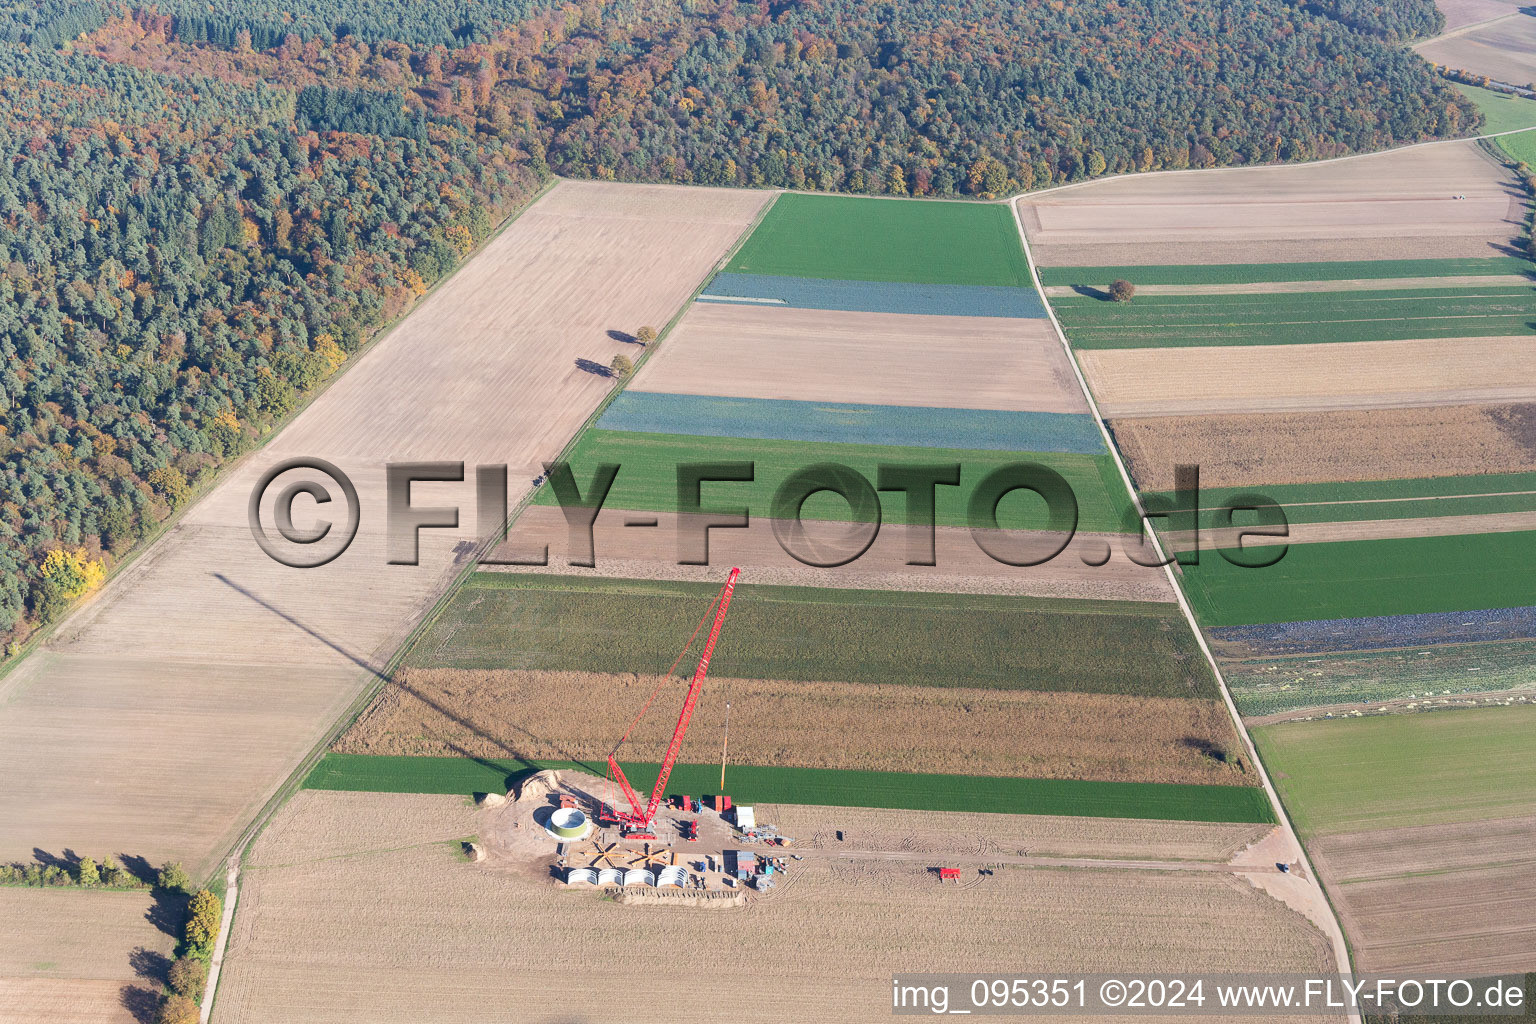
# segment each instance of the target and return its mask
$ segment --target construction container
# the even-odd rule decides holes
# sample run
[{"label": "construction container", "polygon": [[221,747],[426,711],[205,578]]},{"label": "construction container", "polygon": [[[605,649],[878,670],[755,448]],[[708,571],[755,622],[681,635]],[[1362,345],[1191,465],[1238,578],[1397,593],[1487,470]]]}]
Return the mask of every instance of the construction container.
[{"label": "construction container", "polygon": [[743,830],[755,827],[755,817],[753,807],[741,805],[736,807],[732,813],[735,824],[738,828]]}]

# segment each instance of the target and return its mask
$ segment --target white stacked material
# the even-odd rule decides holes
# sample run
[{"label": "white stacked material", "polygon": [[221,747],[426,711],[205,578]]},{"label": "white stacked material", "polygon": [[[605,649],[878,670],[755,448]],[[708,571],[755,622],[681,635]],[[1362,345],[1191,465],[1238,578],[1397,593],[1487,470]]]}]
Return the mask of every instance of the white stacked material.
[{"label": "white stacked material", "polygon": [[586,884],[595,885],[599,883],[598,872],[590,868],[572,868],[567,871],[566,880],[567,885]]},{"label": "white stacked material", "polygon": [[636,885],[653,887],[657,884],[655,874],[647,870],[639,868],[628,869],[623,874],[623,885],[627,887]]},{"label": "white stacked material", "polygon": [[624,873],[621,869],[615,868],[604,868],[599,871],[598,876],[598,884],[603,886],[618,885],[624,884]]},{"label": "white stacked material", "polygon": [[672,865],[662,869],[657,876],[656,883],[657,887],[670,886],[686,888],[690,881],[690,876],[686,868],[680,865]]}]

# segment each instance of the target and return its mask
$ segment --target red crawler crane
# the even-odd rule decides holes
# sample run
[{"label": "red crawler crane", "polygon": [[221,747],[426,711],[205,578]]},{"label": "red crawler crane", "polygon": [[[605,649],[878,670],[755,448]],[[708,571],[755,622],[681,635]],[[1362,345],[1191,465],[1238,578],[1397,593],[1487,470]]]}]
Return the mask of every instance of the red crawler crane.
[{"label": "red crawler crane", "polygon": [[[608,757],[609,774],[618,784],[633,810],[625,811],[613,808],[609,819],[617,822],[634,839],[650,832],[701,690],[740,572],[740,568],[732,568],[715,604],[713,624],[709,632],[648,803],[642,810],[639,799],[617,762],[616,755],[634,727],[633,722]],[[654,692],[635,720],[636,723],[656,696]]]}]

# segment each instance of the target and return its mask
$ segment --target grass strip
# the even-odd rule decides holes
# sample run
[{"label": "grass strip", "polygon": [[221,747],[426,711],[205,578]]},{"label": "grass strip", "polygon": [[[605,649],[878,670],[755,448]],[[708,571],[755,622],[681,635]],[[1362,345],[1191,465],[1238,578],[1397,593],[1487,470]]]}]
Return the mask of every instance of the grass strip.
[{"label": "grass strip", "polygon": [[1254,624],[1484,610],[1536,605],[1536,531],[1354,541],[1292,545],[1276,565],[1256,569],[1234,565],[1215,551],[1201,551],[1199,564],[1182,568],[1184,589],[1203,625],[1209,628]]},{"label": "grass strip", "polygon": [[1088,349],[1259,344],[1286,344],[1455,337],[1536,335],[1536,287],[1505,287],[1406,289],[1371,292],[1346,292],[1143,297],[1126,304],[1085,297],[1054,299],[1053,306],[1075,348]]},{"label": "grass strip", "polygon": [[1078,286],[1102,288],[1119,278],[1137,285],[1199,285],[1284,283],[1313,281],[1372,280],[1431,277],[1462,277],[1522,274],[1536,276],[1536,266],[1524,258],[1508,256],[1429,259],[1194,265],[1053,267],[1040,269],[1043,286]]},{"label": "grass strip", "polygon": [[[880,465],[961,464],[961,485],[936,488],[936,521],[941,526],[969,526],[968,501],[976,485],[991,471],[1011,463],[1030,462],[1045,465],[1065,478],[1078,500],[1078,530],[1118,534],[1131,520],[1131,504],[1109,454],[948,449],[626,432],[591,429],[580,438],[569,459],[578,485],[585,489],[599,463],[617,463],[621,466],[605,503],[608,508],[678,512],[678,467],[689,463],[754,462],[754,481],[704,483],[701,500],[706,508],[747,508],[753,517],[770,517],[774,492],[793,473],[819,463],[837,463],[859,471],[874,487]],[[1014,491],[998,505],[998,526],[1007,529],[1045,529],[1047,518],[1045,502],[1028,491]],[[848,502],[835,494],[822,491],[804,503],[802,519],[850,522],[855,515]],[[882,521],[906,523],[906,496],[892,490],[881,495]],[[554,492],[545,486],[534,499],[537,504],[556,505]]]},{"label": "grass strip", "polygon": [[[728,770],[727,789],[737,804],[766,803],[1166,820],[1271,823],[1274,819],[1263,789],[1254,787],[1107,782],[797,768],[737,766]],[[525,775],[542,770],[576,769],[604,776],[605,766],[570,762],[330,754],[306,777],[304,788],[347,791],[458,794],[508,791]],[[718,791],[719,765],[677,764],[669,784],[670,792],[702,794]],[[623,768],[638,792],[646,792],[654,785],[659,764],[629,763]]]}]

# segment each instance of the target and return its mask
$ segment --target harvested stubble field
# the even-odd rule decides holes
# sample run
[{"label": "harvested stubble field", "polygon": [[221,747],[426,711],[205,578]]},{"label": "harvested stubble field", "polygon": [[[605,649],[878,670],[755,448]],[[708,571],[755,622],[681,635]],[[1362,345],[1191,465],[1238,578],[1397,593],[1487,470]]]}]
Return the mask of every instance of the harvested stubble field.
[{"label": "harvested stubble field", "polygon": [[[725,677],[1109,693],[1154,697],[1216,697],[1216,684],[1176,606],[1150,603],[1058,600],[995,596],[778,587],[741,584],[710,670]],[[600,672],[665,672],[717,594],[719,584],[480,573],[473,575],[405,657],[412,668],[511,669],[566,669]]]},{"label": "harvested stubble field", "polygon": [[1445,287],[1338,291],[1180,295],[1139,295],[1129,303],[1082,295],[1054,298],[1051,304],[1075,349],[1310,344],[1536,334],[1536,289],[1528,285],[1455,287],[1453,278]]},{"label": "harvested stubble field", "polygon": [[[259,473],[293,455],[327,458],[353,477],[363,508],[383,509],[384,461],[451,458],[526,467],[560,449],[612,385],[574,365],[578,357],[607,359],[623,347],[607,331],[667,320],[750,222],[767,195],[735,191],[562,182],[493,240],[274,439],[224,480],[218,488],[5,680],[0,717],[0,858],[29,857],[33,848],[105,850],[185,863],[193,877],[203,877],[268,796],[351,701],[455,572],[453,548],[472,535],[472,525],[423,537],[421,567],[385,566],[384,516],[364,514],[358,538],[344,556],[319,569],[291,570],[272,561],[252,542],[245,507]],[[472,505],[473,484],[424,488],[420,501],[439,495]]]},{"label": "harvested stubble field", "polygon": [[1103,415],[1112,418],[1272,412],[1308,412],[1412,406],[1531,401],[1536,398],[1536,360],[1531,359],[1529,339],[1512,337],[1465,338],[1284,345],[1099,349],[1079,352],[1078,358]]},{"label": "harvested stubble field", "polygon": [[[997,467],[1025,461],[1044,465],[1066,479],[1077,498],[1079,530],[1113,533],[1125,530],[1131,505],[1110,454],[961,450],[760,439],[615,432],[592,428],[583,434],[568,459],[576,479],[584,486],[600,463],[621,465],[605,503],[615,508],[678,512],[678,472],[680,465],[751,461],[754,467],[753,480],[704,483],[702,493],[705,508],[746,508],[753,517],[771,515],[773,493],[789,475],[818,463],[836,463],[859,472],[874,486],[880,464],[909,466],[959,463],[962,472],[960,486],[936,488],[936,515],[939,526],[968,526],[968,503],[973,487]],[[1048,518],[1044,502],[1021,490],[1006,496],[998,507],[998,526],[1007,529],[1044,529]],[[803,506],[801,518],[846,521],[854,515],[847,501],[829,491],[813,495]],[[883,500],[885,522],[906,522],[906,498],[889,492]],[[535,497],[537,504],[556,505],[553,489],[544,486]]]},{"label": "harvested stubble field", "polygon": [[1150,859],[1225,862],[1275,829],[1268,824],[1133,820],[1066,816],[1002,814],[973,811],[888,811],[858,807],[815,806],[769,803],[756,805],[757,815],[796,839],[797,847],[835,850],[840,843],[862,850],[925,853],[960,852],[1123,860]]},{"label": "harvested stubble field", "polygon": [[1506,83],[1523,86],[1536,80],[1536,18],[1527,7],[1513,9],[1505,16],[1446,34],[1416,46],[1419,55],[1432,62]]},{"label": "harvested stubble field", "polygon": [[8,940],[0,945],[0,1022],[7,1024],[128,1024],[146,1019],[157,1001],[176,941],[171,935],[147,924],[146,918],[153,913],[154,898],[148,893],[0,887],[0,916]]},{"label": "harvested stubble field", "polygon": [[[593,567],[570,565],[573,555],[587,556],[584,533],[573,546],[565,517],[557,507],[535,506],[525,509],[492,557],[505,562],[525,560],[547,548],[547,567],[482,564],[482,570],[581,576],[719,583],[725,566],[742,567],[744,579],[754,585],[1009,595],[1091,600],[1173,602],[1173,591],[1150,546],[1129,534],[1112,535],[1077,532],[1060,555],[1038,565],[1014,566],[996,560],[981,550],[971,530],[941,526],[933,531],[933,566],[908,565],[915,542],[921,555],[928,553],[928,530],[887,523],[857,560],[826,569],[808,566],[785,552],[775,531],[790,525],[754,516],[747,528],[710,531],[708,565],[678,565],[679,528],[698,530],[688,517],[605,508],[593,522]],[[824,552],[828,562],[860,550],[863,527],[838,522],[803,522],[804,534],[790,545],[798,552]],[[1061,534],[1004,531],[991,535],[989,542],[1016,553],[1036,551],[1041,558],[1062,545]],[[631,520],[657,520],[656,528],[636,529],[624,525]],[[1099,561],[1107,549],[1111,559],[1100,566],[1087,563]]]},{"label": "harvested stubble field", "polygon": [[1241,714],[1254,717],[1303,708],[1417,698],[1446,697],[1467,692],[1520,691],[1536,689],[1536,644],[1529,641],[1452,644],[1396,650],[1331,653],[1325,656],[1232,660],[1228,652],[1240,645],[1227,645],[1212,637],[1212,647],[1223,660],[1223,672]]},{"label": "harvested stubble field", "polygon": [[1497,257],[1521,233],[1526,207],[1507,170],[1472,142],[1433,145],[1312,164],[1154,173],[1073,186],[1016,202],[1037,262],[1047,266],[1209,264]]},{"label": "harvested stubble field", "polygon": [[731,273],[855,280],[1014,287],[1029,288],[1030,273],[1007,206],[959,202],[912,201],[790,193],[781,196],[724,269]]},{"label": "harvested stubble field", "polygon": [[1253,730],[1254,738],[1341,914],[1363,970],[1517,971],[1536,957],[1536,926],[1528,909],[1536,899],[1530,838],[1536,815],[1536,708],[1512,707],[1281,724]]},{"label": "harvested stubble field", "polygon": [[[728,787],[737,802],[816,804],[907,810],[945,811],[958,807],[986,807],[995,813],[1182,821],[1274,823],[1274,816],[1265,791],[1255,785],[1200,785],[827,769],[737,764],[729,770]],[[603,763],[505,758],[360,755],[334,752],[327,753],[304,781],[304,788],[322,790],[458,795],[507,791],[535,772],[572,770],[600,776],[607,771]],[[677,763],[668,785],[674,792],[707,793],[719,787],[718,760],[708,763]],[[651,790],[660,764],[625,761],[625,773],[638,792]]]},{"label": "harvested stubble field", "polygon": [[1474,821],[1457,825],[1410,827],[1323,837],[1313,842],[1313,856],[1338,906],[1342,925],[1352,937],[1357,969],[1368,971],[1495,973],[1524,971],[1536,958],[1536,850],[1530,839],[1536,832],[1536,816]]},{"label": "harvested stubble field", "polygon": [[1215,552],[1203,552],[1198,565],[1183,565],[1184,591],[1203,625],[1210,628],[1252,624],[1415,615],[1419,613],[1471,612],[1536,605],[1536,578],[1529,569],[1536,561],[1536,531],[1305,544],[1289,548],[1277,563],[1263,568],[1238,567]]},{"label": "harvested stubble field", "polygon": [[[819,1020],[834,1005],[839,1020],[888,1020],[892,971],[995,969],[999,948],[1008,948],[1018,970],[1253,970],[1312,971],[1332,968],[1327,943],[1301,917],[1227,873],[1005,868],[968,886],[939,886],[923,863],[807,858],[769,895],[740,910],[712,915],[705,930],[690,912],[624,906],[510,872],[494,872],[463,862],[445,845],[427,845],[399,851],[372,852],[246,872],[214,1024],[395,1020],[425,1022],[504,1018],[509,1005],[527,1022],[569,1020],[570,1007],[606,1005],[623,989],[630,1020],[717,1021],[727,992],[733,1020]],[[359,794],[306,793],[282,809],[252,854],[261,864],[265,841],[301,847],[307,838],[346,833],[354,824],[396,809]],[[678,998],[678,979],[665,963],[710,964],[710,998]],[[529,955],[529,935],[540,936],[537,955]],[[476,818],[465,808],[466,833]]]},{"label": "harvested stubble field", "polygon": [[[627,390],[744,397],[1080,413],[1088,409],[1060,344],[1047,320],[845,312],[695,303],[638,373]],[[775,372],[793,366],[793,373]]]},{"label": "harvested stubble field", "polygon": [[1324,412],[1170,417],[1135,417],[1111,421],[1111,430],[1140,491],[1171,491],[1175,464],[1199,464],[1202,486],[1240,488],[1342,481],[1452,477],[1536,471],[1536,403],[1510,405],[1460,406]]},{"label": "harvested stubble field", "polygon": [[1456,278],[1519,275],[1529,278],[1536,269],[1530,260],[1515,256],[1459,257],[1455,258],[1262,263],[1040,267],[1038,271],[1043,287],[1079,286],[1102,289],[1115,279],[1127,279],[1137,286],[1259,285],[1263,284],[1378,280],[1416,278]]},{"label": "harvested stubble field", "polygon": [[[918,768],[937,773],[1227,785],[1248,783],[1253,776],[1209,753],[1231,758],[1241,747],[1224,706],[1217,700],[813,682],[791,682],[726,678],[715,674],[706,687],[680,755],[686,762],[707,763],[719,750],[727,701],[731,707],[730,755],[734,764],[905,772]],[[412,669],[402,672],[333,746],[337,752],[360,754],[462,756],[601,762],[647,698],[664,685],[662,676],[563,671]],[[674,677],[659,694],[657,707],[629,732],[629,756],[653,757],[666,747],[686,683]]]}]

